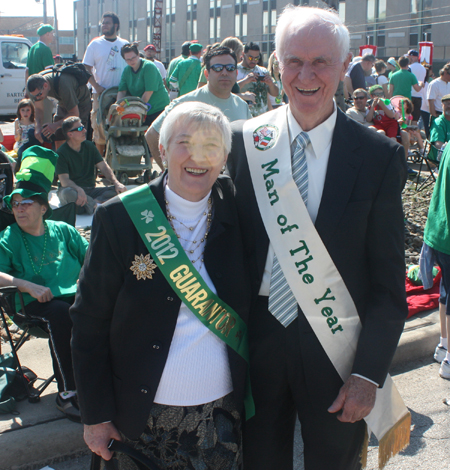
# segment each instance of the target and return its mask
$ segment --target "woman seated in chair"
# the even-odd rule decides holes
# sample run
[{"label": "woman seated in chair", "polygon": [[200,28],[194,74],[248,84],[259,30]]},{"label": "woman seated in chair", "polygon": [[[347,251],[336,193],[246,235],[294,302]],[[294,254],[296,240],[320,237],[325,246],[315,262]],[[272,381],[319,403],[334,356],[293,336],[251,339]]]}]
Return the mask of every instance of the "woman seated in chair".
[{"label": "woman seated in chair", "polygon": [[13,192],[4,198],[6,204],[13,212],[16,222],[0,233],[0,287],[15,286],[22,292],[26,313],[33,317],[42,318],[44,327],[48,333],[54,371],[58,385],[57,406],[68,418],[80,422],[80,416],[76,397],[70,346],[72,324],[69,314],[69,307],[73,303],[79,274],[88,245],[75,228],[63,222],[46,220],[52,212],[48,202],[48,194],[53,179],[57,155],[50,150],[38,146],[34,146],[24,151],[21,169],[16,176],[18,181]]}]

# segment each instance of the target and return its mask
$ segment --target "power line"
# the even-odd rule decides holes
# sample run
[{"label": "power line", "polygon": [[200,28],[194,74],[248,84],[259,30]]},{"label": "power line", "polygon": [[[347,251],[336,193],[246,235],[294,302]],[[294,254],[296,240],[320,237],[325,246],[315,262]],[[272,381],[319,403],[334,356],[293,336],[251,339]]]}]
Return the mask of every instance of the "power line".
[{"label": "power line", "polygon": [[[386,31],[403,30],[412,26],[400,26],[398,27],[388,28],[380,30],[378,31],[382,31],[384,32]],[[448,21],[444,21],[431,23],[422,24],[421,26],[432,26],[440,24],[450,24],[450,20],[446,20]],[[353,32],[349,33],[352,35],[357,34],[366,34],[371,32],[369,31],[366,30],[362,31]],[[412,25],[415,26],[420,26],[418,25]]]},{"label": "power line", "polygon": [[450,12],[442,15],[437,15],[424,18],[426,21],[422,21],[421,23],[412,23],[410,18],[405,19],[401,19],[389,21],[380,20],[377,22],[368,23],[359,25],[347,25],[347,27],[362,27],[367,26],[371,27],[378,26],[382,26],[385,24],[407,22],[409,22],[409,24],[403,27],[412,27],[422,25],[427,25],[432,24],[428,20],[440,18],[450,18]]},{"label": "power line", "polygon": [[[408,13],[401,13],[394,15],[389,15],[389,18],[396,18],[407,15],[409,16],[409,18],[401,19],[397,20],[387,21],[380,20],[380,18],[377,18],[378,21],[384,23],[399,21],[410,21],[412,20],[411,15],[414,13],[410,12],[406,12]],[[424,13],[439,10],[439,12],[442,12],[445,8],[450,9],[450,5],[441,7],[437,8],[433,8],[420,10],[417,11],[417,15],[419,15],[419,13]],[[374,23],[368,23],[354,24],[348,23],[346,22],[347,27],[351,26],[354,27],[358,27],[369,26],[373,24]],[[422,16],[422,20],[431,17],[423,16]],[[441,16],[447,16],[445,15],[440,15]],[[438,15],[434,17],[438,17]]]}]

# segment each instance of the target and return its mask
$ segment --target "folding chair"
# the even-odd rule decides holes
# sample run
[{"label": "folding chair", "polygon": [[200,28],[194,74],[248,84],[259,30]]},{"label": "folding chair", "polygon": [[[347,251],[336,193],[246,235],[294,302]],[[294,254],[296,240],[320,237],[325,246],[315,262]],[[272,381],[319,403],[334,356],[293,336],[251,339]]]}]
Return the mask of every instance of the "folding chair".
[{"label": "folding chair", "polygon": [[[23,302],[22,294],[17,287],[0,287],[0,313],[12,353],[17,363],[20,375],[23,379],[24,386],[30,403],[36,403],[40,400],[40,396],[56,376],[52,375],[37,387],[30,387],[25,379],[20,361],[17,352],[32,335],[37,337],[48,338],[45,324],[42,320],[33,318],[27,315]],[[10,331],[6,315],[22,330],[18,339],[14,340]],[[19,313],[16,309],[15,297],[18,293],[21,308]]]},{"label": "folding chair", "polygon": [[[17,352],[31,336],[43,338],[49,338],[46,323],[39,319],[29,316],[26,312],[26,308],[23,302],[22,294],[17,287],[0,287],[0,313],[11,351],[17,362],[20,375],[23,377],[23,372]],[[64,221],[75,227],[76,211],[75,203],[71,203],[54,210],[50,218],[53,220]],[[29,387],[25,379],[23,379],[24,386],[30,403],[36,403],[40,400],[40,396],[50,383],[54,380],[55,376],[53,375],[45,380],[37,387]],[[0,231],[2,231],[8,226],[15,222],[14,216],[10,212],[0,209]],[[8,318],[21,329],[18,339],[13,339],[8,322]],[[20,305],[19,311],[16,307],[16,294],[18,297]]]},{"label": "folding chair", "polygon": [[[434,171],[439,168],[439,164],[442,156],[443,151],[441,149],[437,149],[430,141],[426,140],[424,144],[424,153],[422,158],[420,162],[419,170],[417,174],[416,186],[416,190],[420,191],[431,184],[437,180],[434,174]],[[430,174],[420,183],[420,177],[424,162]]]}]

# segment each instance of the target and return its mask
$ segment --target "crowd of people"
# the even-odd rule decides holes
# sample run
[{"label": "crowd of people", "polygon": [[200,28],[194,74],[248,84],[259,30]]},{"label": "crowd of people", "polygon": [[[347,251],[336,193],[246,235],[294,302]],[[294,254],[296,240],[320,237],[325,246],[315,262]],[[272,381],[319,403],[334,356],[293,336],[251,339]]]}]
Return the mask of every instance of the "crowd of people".
[{"label": "crowd of people", "polygon": [[[14,285],[26,295],[26,309],[47,323],[58,386],[57,407],[73,420],[83,423],[85,440],[90,449],[105,460],[114,459],[120,470],[139,468],[128,455],[110,452],[107,444],[114,438],[150,457],[162,468],[221,470],[291,470],[295,421],[301,420],[305,469],[358,470],[367,445],[367,426],[396,453],[408,443],[410,417],[388,373],[406,317],[403,213],[401,195],[407,176],[406,157],[413,142],[423,154],[425,137],[441,151],[450,137],[450,62],[433,81],[431,69],[420,65],[415,49],[398,60],[377,60],[371,53],[351,60],[348,30],[335,13],[320,8],[288,5],[278,20],[275,37],[276,47],[264,68],[260,46],[231,37],[205,48],[196,41],[187,41],[166,69],[156,58],[156,46],[131,43],[119,37],[120,20],[114,12],[103,13],[100,36],[89,43],[82,61],[90,77],[83,83],[77,75],[53,73],[54,58],[48,51],[54,28],[45,24],[38,29],[39,41],[30,51],[26,87],[28,97],[19,104],[15,126],[18,155],[15,190],[5,200],[17,222],[0,235],[0,285]],[[107,138],[98,116],[103,91],[117,86],[117,103],[133,95],[145,103],[145,140],[162,174],[149,183],[127,191],[104,158]],[[74,229],[50,221],[48,193],[56,174],[60,203],[76,203],[77,212],[94,215],[89,248]],[[443,271],[442,316],[445,325],[450,278],[448,254],[436,240],[437,228],[429,226],[427,241]],[[450,378],[447,323],[436,351],[441,377]],[[340,81],[353,105],[342,111],[334,100]],[[96,187],[97,171],[110,180],[111,186]],[[448,215],[437,201],[438,222]],[[92,142],[86,138],[89,121],[93,129]]]},{"label": "crowd of people", "polygon": [[[439,71],[439,77],[435,79],[431,66],[421,64],[418,51],[413,49],[396,60],[393,56],[386,61],[376,60],[375,56],[369,53],[361,57],[355,57],[350,64],[344,80],[345,97],[353,103],[346,112],[351,117],[367,127],[371,127],[402,144],[407,155],[412,153],[413,148],[422,155],[424,154],[424,140],[428,140],[440,150],[448,140],[447,134],[443,142],[442,133],[446,134],[446,113],[444,103],[449,99],[450,89],[450,62]],[[408,171],[412,177],[417,177],[416,173],[410,167]]]}]

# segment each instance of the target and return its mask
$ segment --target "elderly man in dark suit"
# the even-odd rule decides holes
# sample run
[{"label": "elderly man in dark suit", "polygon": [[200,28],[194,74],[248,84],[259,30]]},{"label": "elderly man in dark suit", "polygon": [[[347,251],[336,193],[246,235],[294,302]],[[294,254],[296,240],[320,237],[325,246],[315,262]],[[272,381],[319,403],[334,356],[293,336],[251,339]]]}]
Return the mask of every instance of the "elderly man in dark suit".
[{"label": "elderly man in dark suit", "polygon": [[[244,437],[244,462],[246,470],[290,470],[293,465],[293,438],[296,416],[300,419],[304,444],[305,470],[351,470],[359,468],[366,426],[364,420],[379,405],[378,394],[391,380],[387,373],[407,315],[404,287],[404,248],[401,192],[406,180],[406,167],[403,149],[398,145],[349,119],[336,106],[332,99],[350,61],[348,32],[335,13],[315,8],[290,6],[286,9],[278,21],[276,35],[276,52],[281,65],[283,87],[289,98],[289,105],[249,121],[233,123],[233,146],[228,162],[228,169],[235,182],[241,220],[253,271],[254,306],[249,323],[251,380],[256,409],[255,417],[247,421]],[[323,289],[310,305],[296,291],[300,284],[310,289],[329,277],[322,263],[315,263],[316,252],[306,246],[302,224],[310,227],[307,237],[313,236],[315,245],[322,244],[327,262],[334,269],[350,299],[347,310],[355,309],[355,316],[360,325],[354,340],[354,353],[349,354],[345,372],[341,374],[339,362],[349,348],[338,348],[330,355],[333,344],[349,328],[326,306],[314,317],[314,304],[327,305],[324,300],[335,301],[334,290]],[[276,178],[282,174],[281,159],[288,158],[288,174],[291,169],[290,154],[292,159],[292,177],[295,181],[304,203],[299,204],[287,184],[278,188]],[[296,234],[297,247],[284,256],[296,261],[293,275],[283,264],[284,239],[291,233]],[[282,309],[290,303],[283,296],[291,290],[294,295],[294,312]],[[307,207],[296,225],[289,214],[301,213],[299,206]],[[270,214],[280,203],[284,211],[271,221]],[[279,280],[280,265],[288,283]],[[298,169],[296,161],[301,159],[303,168]],[[286,152],[281,151],[284,135]],[[320,275],[309,274],[310,268]]]}]

